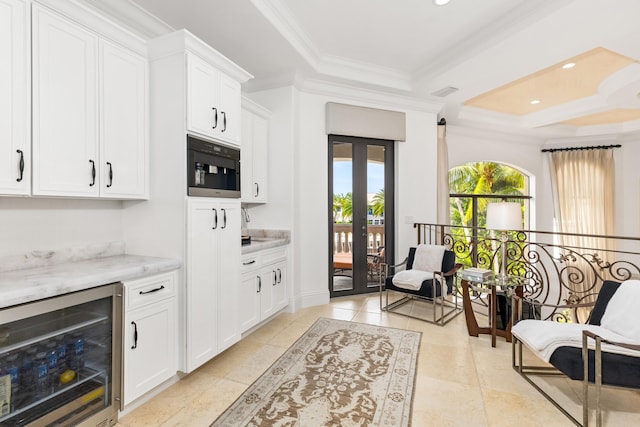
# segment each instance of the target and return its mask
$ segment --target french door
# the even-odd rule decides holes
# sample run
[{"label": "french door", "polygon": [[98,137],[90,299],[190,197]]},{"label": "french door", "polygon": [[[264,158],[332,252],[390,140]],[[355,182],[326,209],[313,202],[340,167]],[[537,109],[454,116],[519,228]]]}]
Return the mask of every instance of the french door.
[{"label": "french door", "polygon": [[378,291],[378,265],[388,259],[393,259],[394,189],[393,179],[394,151],[393,141],[364,138],[329,135],[329,272],[329,287],[331,297]]}]

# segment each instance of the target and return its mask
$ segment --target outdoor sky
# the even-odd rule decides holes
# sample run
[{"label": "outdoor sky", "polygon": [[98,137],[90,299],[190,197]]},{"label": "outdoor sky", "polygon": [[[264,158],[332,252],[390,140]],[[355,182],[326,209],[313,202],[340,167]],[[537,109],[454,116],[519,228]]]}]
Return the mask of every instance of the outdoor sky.
[{"label": "outdoor sky", "polygon": [[[342,161],[333,163],[334,175],[333,180],[334,194],[345,194],[352,191],[352,162],[348,161]],[[367,193],[375,193],[384,188],[384,165],[370,162],[367,168]]]}]

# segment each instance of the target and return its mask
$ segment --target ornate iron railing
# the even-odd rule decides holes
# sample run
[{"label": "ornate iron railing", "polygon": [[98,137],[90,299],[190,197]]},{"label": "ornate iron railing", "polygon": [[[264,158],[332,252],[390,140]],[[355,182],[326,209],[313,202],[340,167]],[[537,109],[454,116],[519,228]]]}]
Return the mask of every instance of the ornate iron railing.
[{"label": "ornate iron railing", "polygon": [[[593,301],[605,280],[623,281],[632,278],[640,278],[640,237],[584,235],[527,230],[518,232],[510,232],[506,252],[506,268],[507,274],[524,278],[523,295],[542,303],[558,305]],[[483,228],[417,223],[418,243],[442,244],[454,252],[458,262],[466,266],[485,268],[498,272],[501,264],[501,241],[494,232]],[[542,312],[542,318],[560,321],[585,322],[588,313],[555,309],[551,309]],[[594,247],[583,247],[564,245],[560,242],[577,237],[589,237]],[[479,295],[471,295],[476,308],[486,306],[487,300]]]}]

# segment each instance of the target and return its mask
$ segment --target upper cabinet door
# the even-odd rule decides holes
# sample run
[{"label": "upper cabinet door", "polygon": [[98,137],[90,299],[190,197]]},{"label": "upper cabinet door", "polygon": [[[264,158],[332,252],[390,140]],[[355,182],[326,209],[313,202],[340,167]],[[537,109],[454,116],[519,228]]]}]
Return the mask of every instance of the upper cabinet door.
[{"label": "upper cabinet door", "polygon": [[207,62],[192,54],[187,54],[187,129],[191,132],[226,142],[238,146],[240,142],[241,87],[240,83],[220,72]]},{"label": "upper cabinet door", "polygon": [[216,70],[210,65],[204,61],[193,55],[187,55],[187,62],[187,127],[189,131],[201,134],[212,138],[216,136],[216,128],[221,126],[221,112],[214,99],[216,78]]},{"label": "upper cabinet door", "polygon": [[218,102],[221,110],[221,126],[218,126],[219,138],[232,143],[236,145],[240,145],[241,118],[241,87],[240,83],[219,72],[219,98]]},{"label": "upper cabinet door", "polygon": [[147,170],[147,67],[145,59],[130,51],[102,40],[99,45],[100,83],[100,146],[101,196],[117,198],[146,198]]},{"label": "upper cabinet door", "polygon": [[0,194],[28,195],[30,191],[31,161],[29,123],[28,39],[26,6],[23,0],[0,0],[0,183]]},{"label": "upper cabinet door", "polygon": [[98,196],[100,187],[97,121],[97,62],[98,40],[96,36],[68,21],[34,5],[32,10],[33,42],[33,195],[81,196]]}]

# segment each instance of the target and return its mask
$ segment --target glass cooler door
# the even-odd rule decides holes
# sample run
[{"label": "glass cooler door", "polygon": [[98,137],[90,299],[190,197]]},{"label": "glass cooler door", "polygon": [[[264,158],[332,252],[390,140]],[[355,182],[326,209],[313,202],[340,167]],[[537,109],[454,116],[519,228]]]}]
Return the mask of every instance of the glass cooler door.
[{"label": "glass cooler door", "polygon": [[87,419],[100,414],[106,414],[108,420],[116,412],[113,391],[119,391],[120,377],[119,334],[114,322],[121,315],[120,300],[114,302],[114,296],[119,284],[106,286],[7,309],[0,310],[0,380],[0,426],[18,426],[77,425]]}]

